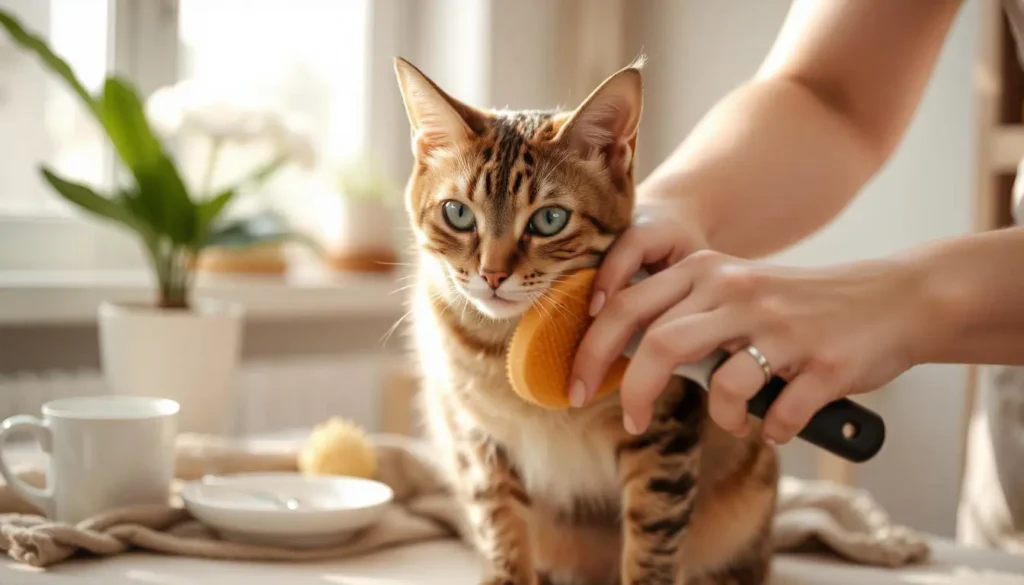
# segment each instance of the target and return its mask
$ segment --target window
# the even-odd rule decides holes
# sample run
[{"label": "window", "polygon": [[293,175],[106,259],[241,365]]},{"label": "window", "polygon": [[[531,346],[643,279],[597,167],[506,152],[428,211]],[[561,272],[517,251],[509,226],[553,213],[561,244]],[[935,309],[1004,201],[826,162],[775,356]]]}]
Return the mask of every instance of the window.
[{"label": "window", "polygon": [[302,113],[313,121],[316,143],[330,153],[348,157],[357,155],[362,145],[362,129],[359,121],[363,113],[369,0],[215,0],[181,0],[180,8],[181,78],[218,86],[229,86],[240,92],[263,96],[279,107]]},{"label": "window", "polygon": [[[70,92],[31,57],[3,38],[0,42],[0,215],[42,215],[67,214],[69,210],[62,200],[46,192],[38,171],[39,164],[44,161],[62,174],[103,186],[107,178],[107,148],[104,137]],[[107,70],[108,22],[108,0],[0,0],[0,6],[17,14],[25,25],[45,35],[58,53],[65,56],[87,88],[94,91],[100,87]]]},{"label": "window", "polygon": [[[199,89],[260,108],[264,107],[296,119],[302,131],[309,134],[317,154],[319,175],[312,175],[290,166],[258,194],[238,200],[232,211],[237,212],[267,206],[284,212],[297,222],[315,230],[329,190],[331,168],[358,157],[364,145],[363,127],[369,0],[180,0],[180,79]],[[264,143],[249,145],[229,145],[221,150],[212,184],[230,184],[270,157]],[[190,138],[181,143],[179,153],[186,175],[191,178],[205,177],[210,156],[210,139]]]},{"label": "window", "polygon": [[[145,3],[120,0],[0,0],[0,6],[14,12],[27,26],[47,37],[57,53],[67,59],[89,89],[98,90],[107,71],[114,69],[137,82],[144,93],[185,82],[192,88],[249,104],[262,104],[303,122],[318,156],[313,172],[291,165],[256,193],[241,199],[228,211],[234,215],[265,206],[280,210],[305,229],[317,229],[324,220],[324,207],[332,195],[331,168],[359,158],[367,145],[368,71],[372,0],[161,0]],[[80,105],[46,69],[0,34],[0,179],[0,248],[4,248],[4,234],[31,232],[33,242],[52,242],[50,249],[29,259],[23,246],[17,259],[0,250],[0,268],[134,268],[142,257],[117,247],[135,247],[134,240],[106,235],[112,228],[93,221],[64,203],[39,179],[38,166],[43,161],[65,174],[101,187],[109,185],[113,159],[105,137]],[[232,182],[269,159],[268,149],[262,144],[226,144],[217,155],[214,175],[207,178],[211,141],[193,133],[171,143],[187,182],[195,188]],[[64,217],[63,223],[39,219],[52,216]],[[50,229],[53,237],[38,235]]]}]

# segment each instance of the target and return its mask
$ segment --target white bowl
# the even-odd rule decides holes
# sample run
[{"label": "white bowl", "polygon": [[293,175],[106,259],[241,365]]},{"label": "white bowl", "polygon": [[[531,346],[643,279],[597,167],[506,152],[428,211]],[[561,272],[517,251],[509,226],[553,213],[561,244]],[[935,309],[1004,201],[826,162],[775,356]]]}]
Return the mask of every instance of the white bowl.
[{"label": "white bowl", "polygon": [[[203,479],[186,483],[180,492],[186,508],[197,520],[213,529],[225,539],[243,543],[296,548],[313,548],[340,544],[379,519],[395,495],[388,485],[372,480],[343,476],[310,477],[295,473],[242,473]],[[268,493],[300,500],[299,509],[286,509],[264,495]]]}]

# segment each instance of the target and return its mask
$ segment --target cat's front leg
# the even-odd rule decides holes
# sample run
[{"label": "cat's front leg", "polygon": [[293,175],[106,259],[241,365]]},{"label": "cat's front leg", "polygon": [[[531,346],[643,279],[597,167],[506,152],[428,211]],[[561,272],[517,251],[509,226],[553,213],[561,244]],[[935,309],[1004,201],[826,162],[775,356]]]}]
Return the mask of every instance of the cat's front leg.
[{"label": "cat's front leg", "polygon": [[632,437],[620,445],[618,454],[623,493],[623,543],[621,577],[621,585],[670,585],[683,582],[686,570],[680,552],[680,546],[688,528],[697,490],[701,451],[702,398],[699,389],[687,388],[681,395],[675,396],[659,407],[647,431],[642,436]]},{"label": "cat's front leg", "polygon": [[478,432],[470,432],[461,440],[456,454],[460,484],[457,491],[467,515],[475,545],[486,564],[485,584],[502,585],[535,585],[536,580],[527,521],[530,499],[515,468],[510,461],[506,450],[490,437]]}]

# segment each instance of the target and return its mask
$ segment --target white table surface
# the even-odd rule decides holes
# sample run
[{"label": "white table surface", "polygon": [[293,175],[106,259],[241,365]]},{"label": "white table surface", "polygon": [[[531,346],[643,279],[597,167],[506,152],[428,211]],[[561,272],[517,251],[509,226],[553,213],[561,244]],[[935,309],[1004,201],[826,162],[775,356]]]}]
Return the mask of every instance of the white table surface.
[{"label": "white table surface", "polygon": [[[35,569],[4,562],[0,563],[0,585],[232,585],[394,585],[417,584],[472,585],[478,581],[481,566],[465,547],[453,541],[437,541],[392,550],[342,561],[305,563],[240,563],[134,553],[103,559],[78,559],[46,569]],[[1024,557],[1014,557],[993,552],[968,550],[940,540],[935,543],[936,557],[931,563],[893,570],[855,565],[822,555],[778,555],[770,585],[1024,585]]]},{"label": "white table surface", "polygon": [[[472,585],[479,581],[481,565],[468,548],[456,541],[433,541],[339,561],[293,563],[230,562],[136,552],[108,558],[78,558],[44,569],[27,567],[0,556],[0,585],[305,585]],[[827,554],[777,554],[771,585],[1024,585],[1024,558],[985,550],[966,549],[944,539],[935,539],[933,561],[895,570],[852,564]],[[12,464],[35,460],[40,456],[37,449],[10,444],[3,454]],[[296,429],[259,437],[290,440],[303,436],[304,430]]]}]

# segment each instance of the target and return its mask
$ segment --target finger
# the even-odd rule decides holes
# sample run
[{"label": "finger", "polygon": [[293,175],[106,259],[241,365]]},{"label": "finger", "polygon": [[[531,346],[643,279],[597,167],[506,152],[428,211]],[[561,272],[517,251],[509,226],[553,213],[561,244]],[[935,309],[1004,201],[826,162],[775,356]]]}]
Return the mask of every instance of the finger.
[{"label": "finger", "polygon": [[646,225],[641,227],[633,227],[624,232],[612,245],[602,261],[594,280],[590,313],[592,317],[602,309],[607,300],[624,288],[630,280],[643,266],[652,264],[669,255],[673,247],[672,237],[667,231]]},{"label": "finger", "polygon": [[[655,319],[647,328],[647,334],[654,330],[661,330],[662,326],[683,318],[708,311],[714,306],[710,302],[714,300],[707,298],[706,290],[699,289],[693,291],[678,303]],[[641,421],[643,427],[647,427],[653,408],[653,404],[664,388],[665,384],[658,386],[656,382],[647,386],[651,389],[649,394],[642,390],[635,392],[626,391],[623,395],[620,388],[620,398],[625,395],[624,406],[624,414],[634,413],[629,417],[629,424],[633,429],[637,428],[633,417]],[[642,359],[647,352],[642,348],[650,344],[650,340],[645,343],[643,337],[635,353],[640,353]],[[667,363],[663,361],[659,365],[670,366],[670,370],[674,370],[678,363]],[[623,388],[628,384],[624,378]],[[637,404],[632,404],[634,395]]]},{"label": "finger", "polygon": [[812,371],[807,371],[798,375],[782,392],[769,409],[765,417],[762,432],[766,439],[777,444],[785,444],[798,434],[810,421],[814,414],[836,398],[838,392],[830,387],[823,379]]},{"label": "finger", "polygon": [[[749,432],[750,424],[748,413],[748,403],[766,383],[764,371],[754,358],[742,348],[731,356],[716,370],[711,379],[709,393],[709,415],[716,424],[725,430],[738,436],[744,436]],[[771,347],[770,345],[758,344],[758,347]],[[770,350],[765,350],[774,355]]]},{"label": "finger", "polygon": [[621,356],[623,350],[637,330],[641,328],[687,295],[690,288],[685,272],[673,270],[671,277],[664,273],[659,273],[617,294],[608,305],[591,323],[578,346],[574,361],[572,391],[577,393],[579,384],[583,386],[584,403],[590,400],[604,379],[611,364]]},{"label": "finger", "polygon": [[[715,296],[713,288],[701,286],[699,282],[694,281],[692,288],[685,298],[681,300],[650,323],[647,328],[652,329],[683,318],[700,313],[707,312],[720,306],[719,301]],[[675,265],[671,274],[682,272],[690,273],[684,265]]]},{"label": "finger", "polygon": [[732,313],[724,310],[714,310],[684,317],[647,330],[626,370],[620,391],[620,398],[629,427],[641,433],[649,424],[655,401],[668,383],[678,365],[697,361],[713,352],[724,340],[738,335],[743,329],[743,324],[732,318]]}]

